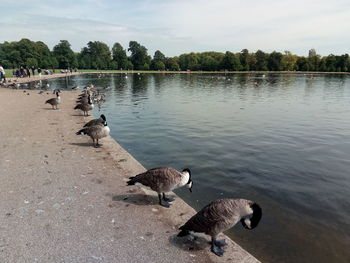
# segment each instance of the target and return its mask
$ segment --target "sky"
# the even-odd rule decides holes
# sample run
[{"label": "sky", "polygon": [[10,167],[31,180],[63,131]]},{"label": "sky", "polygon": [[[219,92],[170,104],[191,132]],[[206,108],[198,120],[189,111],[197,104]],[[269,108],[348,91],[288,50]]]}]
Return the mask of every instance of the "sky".
[{"label": "sky", "polygon": [[126,50],[130,41],[136,41],[147,48],[151,56],[158,49],[167,56],[176,56],[184,53],[210,51],[226,52],[224,51],[239,52],[245,48],[252,52],[259,50],[266,52],[278,51],[283,52],[287,50],[298,55],[308,55],[308,51],[313,48],[322,56],[333,54],[339,55],[350,52],[350,0],[204,0],[132,0],[126,1],[112,0],[0,0],[1,15],[0,20],[0,42],[9,41],[17,41],[23,38],[27,38],[34,41],[42,41],[48,45],[51,50],[60,40],[68,40],[74,51],[78,52],[90,41],[101,41],[112,47],[114,43],[119,42]]}]

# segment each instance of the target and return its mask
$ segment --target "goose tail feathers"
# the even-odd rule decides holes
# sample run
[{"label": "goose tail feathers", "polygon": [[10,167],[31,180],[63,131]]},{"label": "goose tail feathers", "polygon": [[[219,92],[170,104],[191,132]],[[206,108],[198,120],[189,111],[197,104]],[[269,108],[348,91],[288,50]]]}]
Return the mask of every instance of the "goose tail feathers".
[{"label": "goose tail feathers", "polygon": [[77,132],[76,131],[76,135],[85,135],[86,133],[85,129],[82,129]]},{"label": "goose tail feathers", "polygon": [[184,226],[183,226],[178,229],[182,230],[177,236],[177,237],[181,237],[186,236],[190,234],[188,230],[184,229],[183,230]]},{"label": "goose tail feathers", "polygon": [[127,183],[127,185],[135,185],[136,181],[135,180],[134,181],[135,177],[131,177],[128,179],[130,179]]}]

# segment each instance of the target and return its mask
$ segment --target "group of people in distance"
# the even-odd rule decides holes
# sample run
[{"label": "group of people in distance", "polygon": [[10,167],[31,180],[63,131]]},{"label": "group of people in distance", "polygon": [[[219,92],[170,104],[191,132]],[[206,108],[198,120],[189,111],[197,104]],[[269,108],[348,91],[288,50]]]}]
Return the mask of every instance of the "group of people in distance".
[{"label": "group of people in distance", "polygon": [[[13,77],[22,78],[26,77],[30,78],[30,77],[35,75],[36,71],[40,78],[43,70],[40,68],[35,68],[33,65],[31,68],[24,66],[20,66],[19,68],[15,69],[12,70],[12,73]],[[47,75],[53,74],[55,71],[55,69],[52,69],[52,71],[45,69],[44,72]]]}]

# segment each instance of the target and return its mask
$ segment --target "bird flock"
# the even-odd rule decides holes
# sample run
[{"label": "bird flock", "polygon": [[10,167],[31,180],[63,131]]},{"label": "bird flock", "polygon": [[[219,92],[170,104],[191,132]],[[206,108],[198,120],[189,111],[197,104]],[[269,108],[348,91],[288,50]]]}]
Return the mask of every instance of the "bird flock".
[{"label": "bird flock", "polygon": [[[236,199],[228,198],[226,199],[219,199],[210,203],[193,216],[179,228],[178,237],[190,236],[195,236],[199,233],[203,233],[211,237],[211,251],[218,256],[224,256],[224,247],[228,245],[224,240],[219,240],[217,235],[231,228],[240,222],[244,228],[250,230],[255,228],[259,223],[262,217],[262,209],[256,202],[244,199]],[[180,171],[170,167],[157,167],[149,170],[143,173],[130,177],[127,186],[138,186],[147,188],[155,191],[158,195],[159,203],[162,207],[169,208],[174,199],[166,196],[165,194],[183,186],[188,188],[192,192],[193,183],[191,170],[187,168]],[[105,115],[101,113],[101,116],[86,123],[76,134],[79,135],[87,135],[92,139],[94,147],[100,147],[99,140],[109,135],[110,129],[107,125],[107,121]],[[105,95],[95,88],[91,83],[83,89],[76,102],[75,110],[81,110],[84,116],[89,116],[89,112],[94,109],[94,102],[99,104],[104,103]],[[61,101],[59,89],[52,92],[57,96],[46,101],[52,108],[57,110]],[[80,86],[74,86],[72,90],[78,90]]]}]

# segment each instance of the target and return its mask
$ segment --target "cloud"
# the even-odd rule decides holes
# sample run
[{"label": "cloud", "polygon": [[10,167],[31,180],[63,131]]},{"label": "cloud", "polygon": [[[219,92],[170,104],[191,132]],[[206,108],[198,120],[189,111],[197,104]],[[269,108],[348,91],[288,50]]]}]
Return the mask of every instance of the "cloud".
[{"label": "cloud", "polygon": [[335,1],[317,0],[298,0],[290,1],[266,0],[262,1],[254,0],[247,1],[237,0],[143,0],[128,1],[96,0],[78,0],[74,1],[62,0],[48,0],[44,2],[37,0],[15,2],[17,1],[2,0],[2,18],[0,22],[1,30],[0,41],[18,40],[24,37],[35,40],[41,40],[48,44],[51,48],[62,39],[66,39],[71,43],[74,50],[79,51],[89,41],[100,40],[111,46],[116,42],[120,43],[126,48],[130,40],[135,40],[146,46],[151,54],[158,49],[168,56],[178,55],[185,52],[213,50],[238,52],[244,48],[254,51],[260,49],[267,52],[288,50],[299,55],[306,55],[310,48],[315,48],[317,52],[323,55],[347,53],[350,45],[350,38],[348,34],[350,11],[350,1],[340,0]]}]

